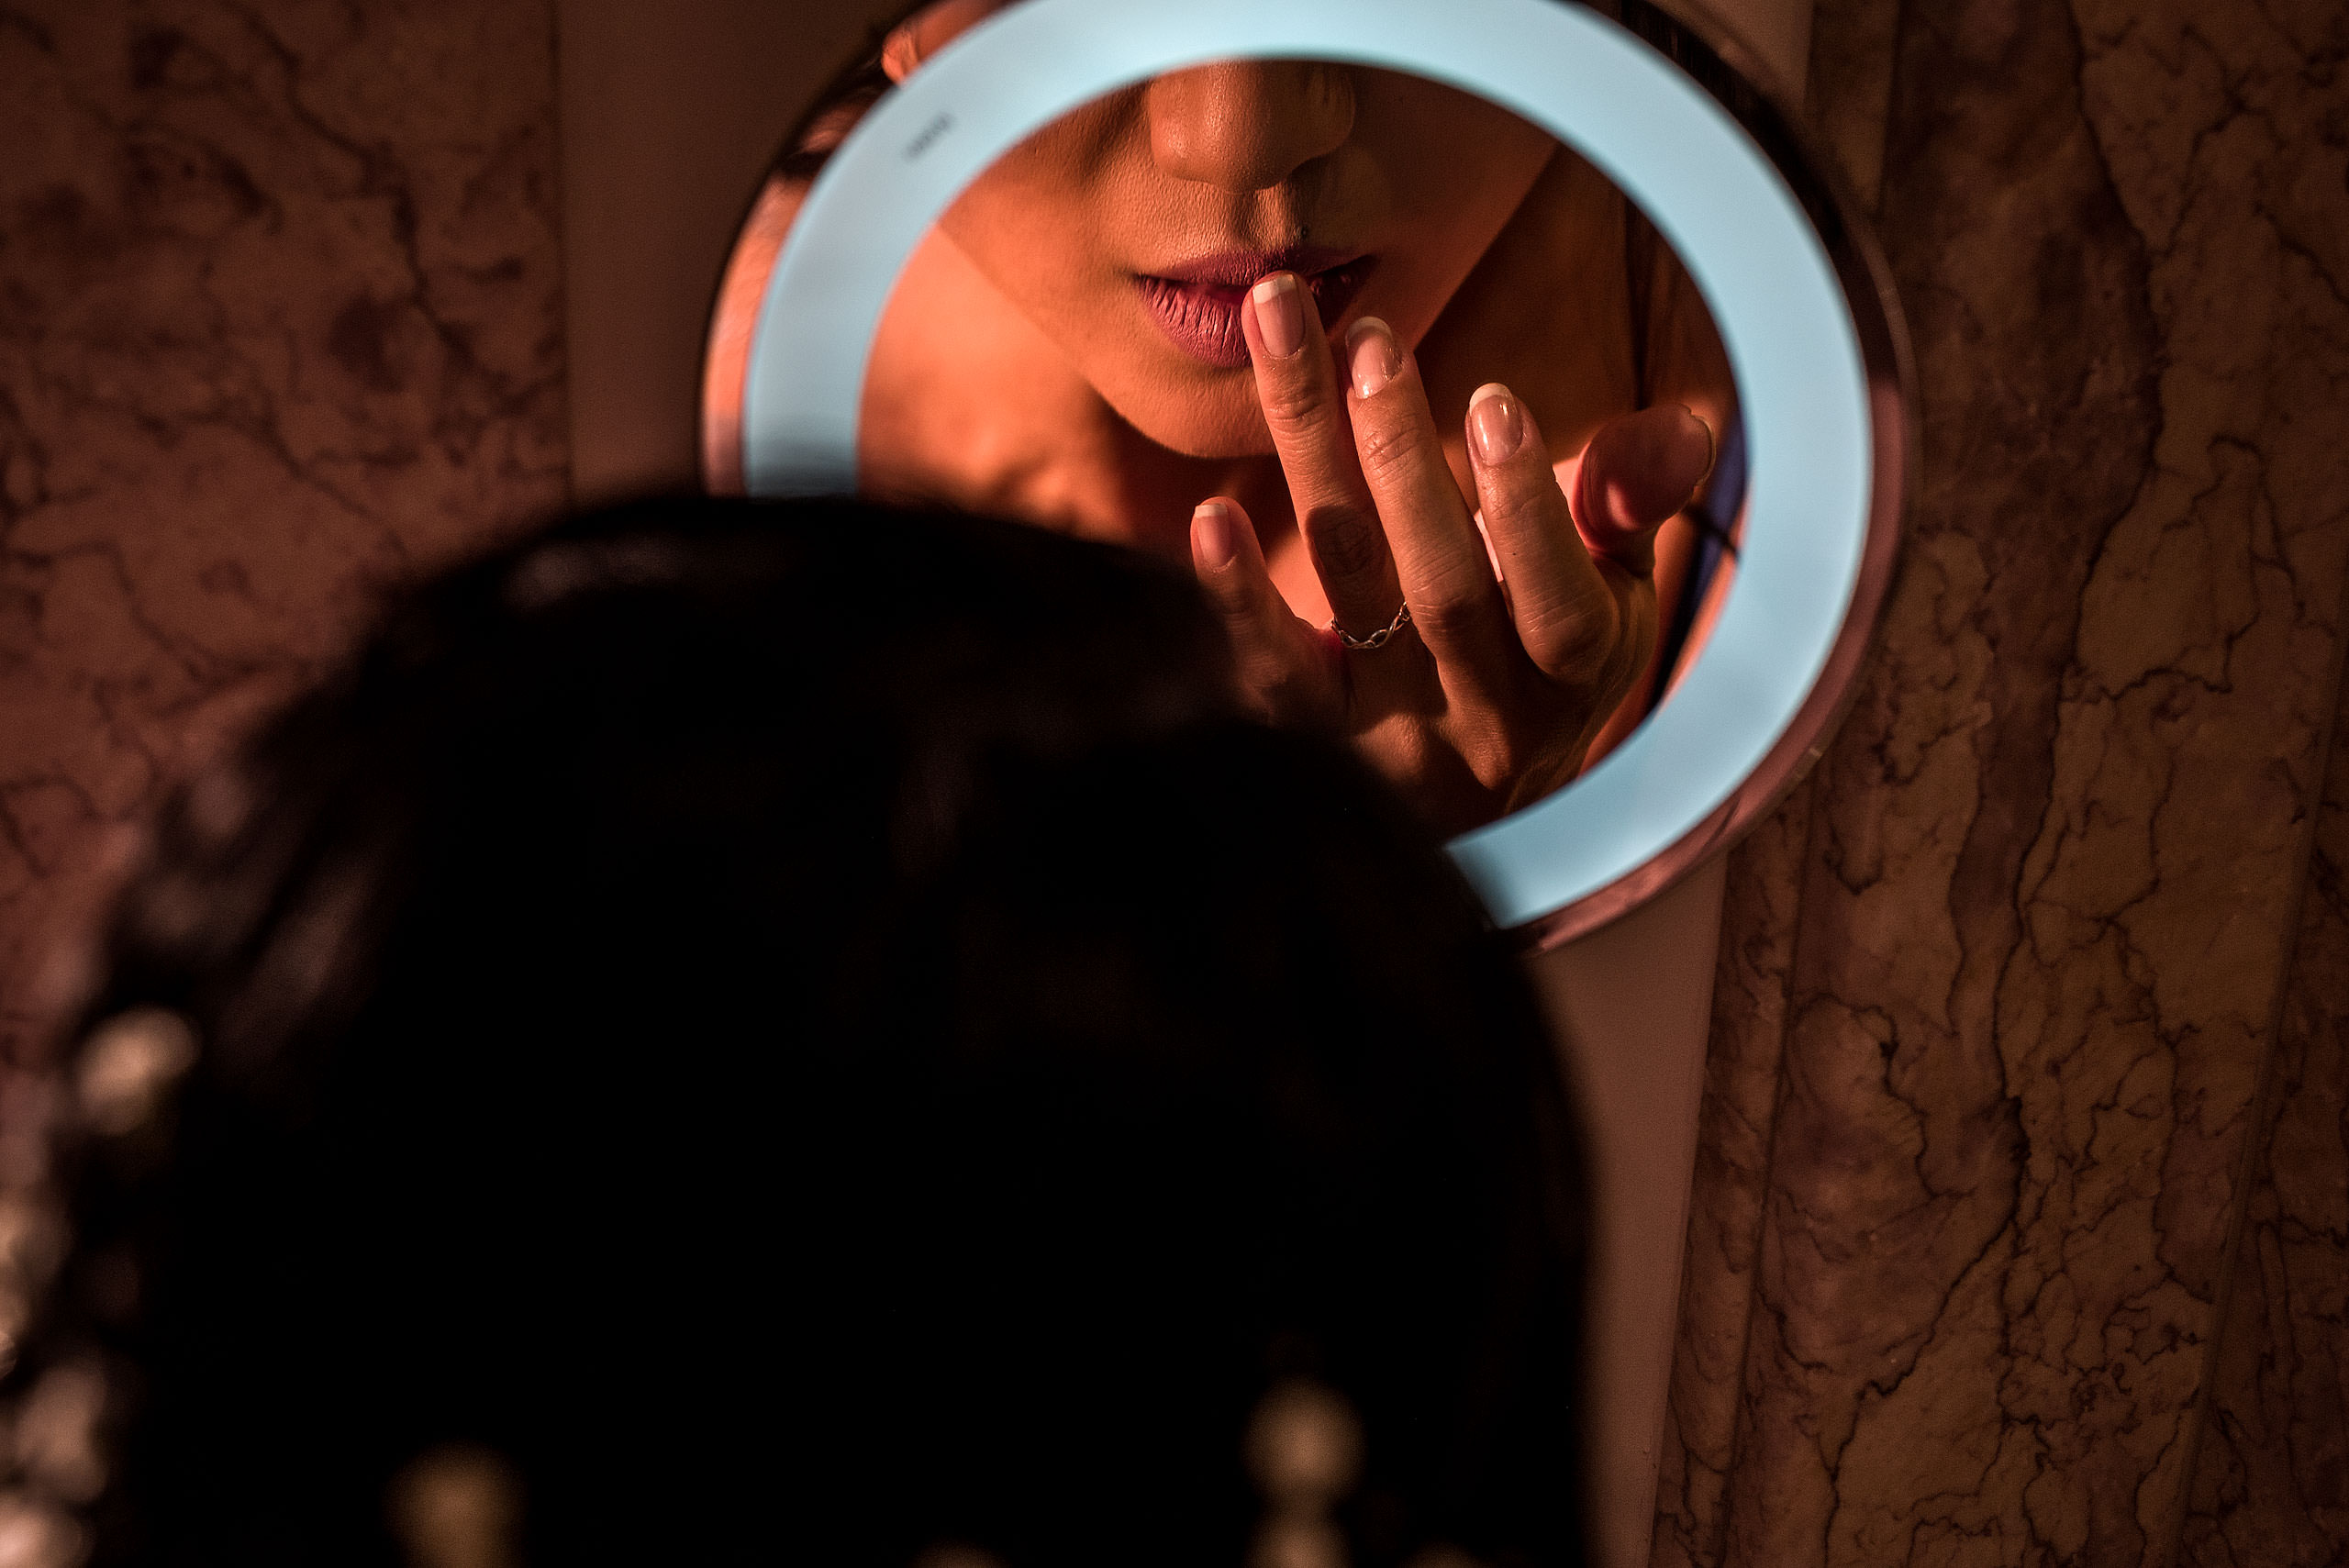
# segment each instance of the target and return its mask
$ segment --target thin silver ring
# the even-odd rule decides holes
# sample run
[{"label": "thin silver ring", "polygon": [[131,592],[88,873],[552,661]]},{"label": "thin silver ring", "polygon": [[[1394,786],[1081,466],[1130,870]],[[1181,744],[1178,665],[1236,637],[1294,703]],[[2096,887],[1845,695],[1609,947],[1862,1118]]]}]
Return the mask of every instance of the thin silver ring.
[{"label": "thin silver ring", "polygon": [[1363,638],[1355,638],[1340,627],[1334,618],[1328,623],[1327,628],[1335,635],[1345,649],[1351,651],[1366,651],[1383,647],[1404,627],[1412,621],[1409,607],[1406,603],[1397,612],[1393,619],[1385,627]]}]

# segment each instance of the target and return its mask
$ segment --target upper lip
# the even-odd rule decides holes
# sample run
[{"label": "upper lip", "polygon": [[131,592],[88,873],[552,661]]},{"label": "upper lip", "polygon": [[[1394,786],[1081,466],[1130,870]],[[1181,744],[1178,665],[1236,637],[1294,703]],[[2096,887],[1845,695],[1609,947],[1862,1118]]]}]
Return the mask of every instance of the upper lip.
[{"label": "upper lip", "polygon": [[1306,278],[1346,265],[1362,258],[1364,252],[1321,246],[1295,246],[1269,251],[1229,251],[1198,256],[1147,274],[1177,283],[1245,288],[1272,273],[1289,271]]}]

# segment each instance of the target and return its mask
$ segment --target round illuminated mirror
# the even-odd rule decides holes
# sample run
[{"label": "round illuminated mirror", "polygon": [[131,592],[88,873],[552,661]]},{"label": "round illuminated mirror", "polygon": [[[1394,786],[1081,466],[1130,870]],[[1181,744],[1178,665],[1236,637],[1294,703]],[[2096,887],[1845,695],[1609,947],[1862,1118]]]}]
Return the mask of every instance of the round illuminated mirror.
[{"label": "round illuminated mirror", "polygon": [[1686,17],[1542,0],[940,0],[903,16],[803,118],[751,211],[722,285],[706,365],[705,462],[712,486],[771,495],[856,490],[934,498],[1164,554],[1197,571],[1231,625],[1249,693],[1270,716],[1341,728],[1453,839],[1452,851],[1499,923],[1554,942],[1616,917],[1730,843],[1809,766],[1846,695],[1889,574],[1912,444],[1899,329],[1880,264],[1834,181],[1803,153],[1784,113]]}]

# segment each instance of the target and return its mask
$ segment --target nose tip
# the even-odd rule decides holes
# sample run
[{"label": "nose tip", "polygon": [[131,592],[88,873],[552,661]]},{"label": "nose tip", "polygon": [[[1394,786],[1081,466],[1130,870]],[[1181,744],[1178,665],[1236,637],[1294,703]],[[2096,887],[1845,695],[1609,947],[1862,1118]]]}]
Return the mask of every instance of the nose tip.
[{"label": "nose tip", "polygon": [[1163,76],[1151,83],[1147,95],[1152,154],[1161,169],[1177,177],[1240,194],[1276,186],[1306,163],[1336,150],[1353,131],[1355,104],[1353,78],[1345,67],[1308,61],[1239,61],[1200,67]]}]

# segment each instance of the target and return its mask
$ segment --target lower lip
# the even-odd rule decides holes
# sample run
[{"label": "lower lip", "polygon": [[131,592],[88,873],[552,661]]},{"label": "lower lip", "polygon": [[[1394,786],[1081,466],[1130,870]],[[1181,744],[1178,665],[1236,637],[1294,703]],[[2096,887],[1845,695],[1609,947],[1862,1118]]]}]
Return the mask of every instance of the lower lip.
[{"label": "lower lip", "polygon": [[[1144,275],[1136,281],[1143,302],[1161,329],[1174,345],[1205,364],[1228,371],[1246,368],[1251,361],[1241,325],[1241,307],[1250,288],[1242,285],[1185,282]],[[1373,267],[1370,257],[1307,277],[1324,326],[1334,326],[1358,295]]]}]

